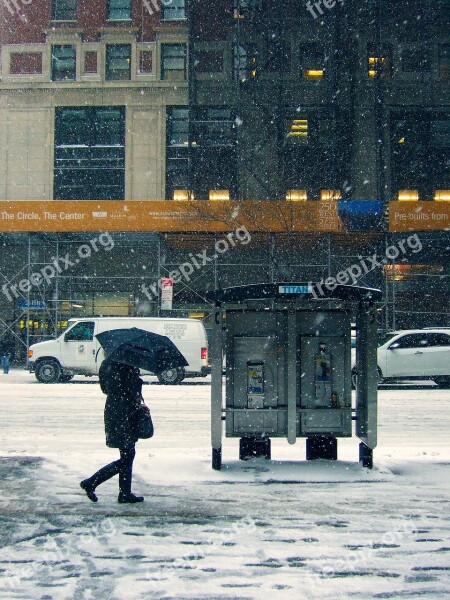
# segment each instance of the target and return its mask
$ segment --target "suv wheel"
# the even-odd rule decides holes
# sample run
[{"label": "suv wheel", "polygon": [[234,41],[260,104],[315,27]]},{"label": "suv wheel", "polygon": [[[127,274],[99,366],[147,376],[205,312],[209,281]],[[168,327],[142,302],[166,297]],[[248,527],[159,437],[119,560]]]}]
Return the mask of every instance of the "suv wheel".
[{"label": "suv wheel", "polygon": [[170,368],[158,374],[157,375],[159,382],[166,385],[175,385],[180,383],[185,377],[185,373],[183,368]]},{"label": "suv wheel", "polygon": [[49,384],[56,383],[60,380],[62,371],[60,365],[57,361],[53,360],[43,360],[38,363],[35,369],[35,374],[36,378],[39,382]]}]

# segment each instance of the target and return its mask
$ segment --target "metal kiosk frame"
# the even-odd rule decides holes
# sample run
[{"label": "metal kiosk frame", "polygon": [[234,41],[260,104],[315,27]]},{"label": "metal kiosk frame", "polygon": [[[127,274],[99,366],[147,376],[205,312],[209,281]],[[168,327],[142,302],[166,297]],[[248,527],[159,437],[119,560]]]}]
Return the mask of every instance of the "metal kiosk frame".
[{"label": "metal kiosk frame", "polygon": [[[290,444],[296,443],[297,437],[306,437],[306,460],[319,458],[337,459],[337,437],[351,437],[351,421],[355,421],[355,435],[360,439],[359,450],[359,459],[364,467],[373,468],[373,450],[377,444],[377,325],[375,303],[382,299],[381,290],[353,286],[337,285],[323,286],[319,297],[310,284],[301,283],[268,283],[233,287],[208,293],[208,299],[215,304],[210,358],[212,380],[211,391],[211,437],[213,469],[220,470],[222,466],[222,439],[224,422],[227,437],[240,437],[240,460],[261,456],[270,459],[271,455],[270,437],[286,437]],[[283,375],[284,397],[282,409],[283,431],[271,436],[270,431],[253,435],[250,427],[242,436],[233,431],[231,421],[237,413],[233,406],[225,406],[223,390],[223,361],[225,354],[225,345],[234,316],[238,315],[236,322],[245,323],[251,320],[252,313],[263,321],[273,315],[281,315],[285,328],[284,346],[280,350],[283,354],[284,368]],[[306,319],[328,319],[329,323],[342,321],[348,331],[342,339],[341,351],[346,357],[339,363],[346,366],[339,376],[345,385],[347,400],[341,412],[345,414],[346,432],[336,435],[331,428],[330,433],[310,435],[301,431],[302,409],[299,405],[299,359],[298,334],[296,322],[297,318]],[[351,409],[351,324],[356,321],[356,407]],[[227,385],[234,389],[234,350],[231,357],[226,356]],[[250,408],[239,408],[239,418],[257,414],[258,406]],[[261,418],[262,413],[272,416],[269,409],[258,413]]]}]

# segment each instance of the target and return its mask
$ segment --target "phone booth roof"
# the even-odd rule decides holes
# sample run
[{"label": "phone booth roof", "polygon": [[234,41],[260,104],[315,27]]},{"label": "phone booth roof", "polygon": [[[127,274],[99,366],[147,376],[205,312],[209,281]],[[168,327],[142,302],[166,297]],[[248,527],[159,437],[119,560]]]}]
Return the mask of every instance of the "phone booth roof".
[{"label": "phone booth roof", "polygon": [[302,302],[317,302],[333,300],[338,300],[353,303],[373,303],[382,300],[382,293],[379,289],[365,287],[333,284],[331,290],[324,284],[320,286],[320,294],[318,287],[305,282],[291,282],[283,283],[274,283],[255,284],[231,287],[209,292],[205,295],[208,300],[217,304],[230,303],[236,303],[255,300],[294,300]]}]

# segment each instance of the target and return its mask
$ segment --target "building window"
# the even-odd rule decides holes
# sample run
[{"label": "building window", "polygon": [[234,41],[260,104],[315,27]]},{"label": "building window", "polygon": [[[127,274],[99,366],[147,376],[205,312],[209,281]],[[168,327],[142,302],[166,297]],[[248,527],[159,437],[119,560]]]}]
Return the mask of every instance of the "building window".
[{"label": "building window", "polygon": [[162,11],[162,19],[168,21],[178,20],[182,20],[186,19],[185,0],[172,0],[169,2],[163,2]]},{"label": "building window", "polygon": [[[319,110],[300,112],[294,107],[286,107],[285,141],[283,151],[284,173],[284,179],[287,189],[307,190],[307,197],[318,198],[321,190],[339,190],[347,177],[345,161],[345,144],[338,145],[340,134],[337,121],[328,111]],[[321,165],[321,173],[319,179],[317,175],[317,165]]]},{"label": "building window", "polygon": [[258,77],[258,53],[254,44],[247,44],[243,45],[239,45],[234,47],[234,69],[235,77],[239,82],[243,83],[248,80],[255,79]]},{"label": "building window", "polygon": [[110,200],[120,200],[124,198],[125,186],[125,107],[57,107],[55,115],[55,153],[54,176],[54,197],[58,200]]},{"label": "building window", "polygon": [[107,19],[110,20],[122,21],[131,20],[131,0],[108,0],[107,8],[108,14]]},{"label": "building window", "polygon": [[270,29],[268,33],[267,52],[267,57],[265,70],[271,72],[286,73],[291,70],[291,49],[289,40],[285,40],[285,33],[278,29]]},{"label": "building window", "polygon": [[75,46],[69,45],[52,45],[52,81],[74,81],[76,78],[76,50]]},{"label": "building window", "polygon": [[205,107],[198,110],[193,126],[193,142],[198,147],[213,147],[217,148],[222,147],[235,147],[236,143],[236,123],[232,116],[231,110],[226,107]]},{"label": "building window", "polygon": [[391,78],[392,74],[392,57],[390,48],[383,47],[378,49],[373,45],[368,45],[368,63],[367,61],[368,76],[371,78],[379,77],[384,78]]},{"label": "building window", "polygon": [[442,44],[439,48],[439,75],[440,79],[445,80],[450,79],[450,44]]},{"label": "building window", "polygon": [[428,61],[427,52],[421,49],[413,48],[402,48],[400,56],[400,60],[401,70],[404,72],[415,73],[419,73],[428,70]]},{"label": "building window", "polygon": [[108,44],[106,47],[106,80],[131,80],[131,44]]},{"label": "building window", "polygon": [[168,110],[167,127],[167,145],[170,147],[187,147],[188,143],[189,124],[188,115],[188,109],[184,107],[173,107]]},{"label": "building window", "polygon": [[448,175],[448,166],[450,162],[450,114],[442,112],[430,114],[418,113],[414,111],[405,111],[407,112],[392,115],[391,126],[392,139],[391,146],[391,162],[392,184],[394,190],[404,190],[409,189],[419,190],[419,198],[432,198],[435,190],[443,190],[448,189],[449,180]]},{"label": "building window", "polygon": [[431,121],[431,142],[435,147],[442,148],[450,148],[450,118],[446,119],[436,119]]},{"label": "building window", "polygon": [[300,45],[300,67],[303,77],[309,79],[320,79],[324,77],[325,73],[325,53],[323,47],[317,43],[306,43]]},{"label": "building window", "polygon": [[186,44],[161,44],[161,79],[170,81],[179,80],[186,80]]},{"label": "building window", "polygon": [[53,0],[52,7],[52,20],[57,21],[77,21],[77,0]]},{"label": "building window", "polygon": [[195,69],[197,73],[219,73],[223,72],[223,66],[224,56],[223,51],[203,50],[205,51],[197,51],[195,58]]},{"label": "building window", "polygon": [[310,132],[308,119],[304,118],[295,118],[287,122],[286,142],[290,144],[299,144],[303,145],[308,144]]},{"label": "building window", "polygon": [[187,107],[167,107],[166,137],[166,198],[172,198],[174,190],[179,189],[188,189],[189,176],[188,169],[188,150],[189,128],[189,111]]}]

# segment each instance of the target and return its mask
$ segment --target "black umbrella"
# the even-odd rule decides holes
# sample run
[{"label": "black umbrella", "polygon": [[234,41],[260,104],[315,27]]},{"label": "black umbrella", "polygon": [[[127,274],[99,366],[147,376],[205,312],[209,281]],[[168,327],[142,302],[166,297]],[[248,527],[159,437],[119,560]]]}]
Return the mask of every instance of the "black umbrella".
[{"label": "black umbrella", "polygon": [[172,368],[187,366],[188,362],[171,340],[167,337],[137,328],[106,330],[96,336],[108,359],[156,373]]}]

